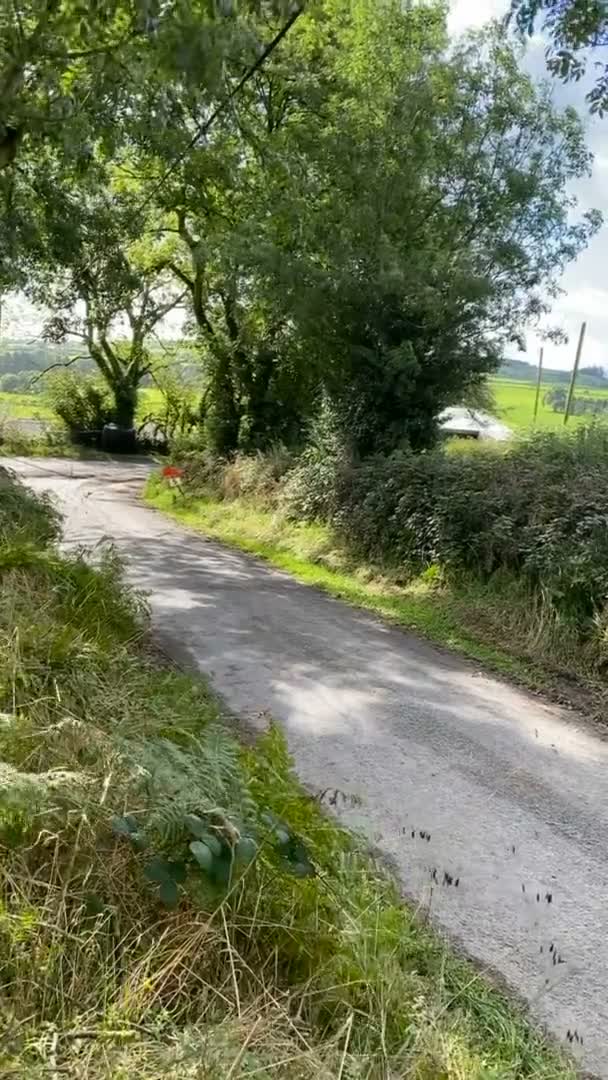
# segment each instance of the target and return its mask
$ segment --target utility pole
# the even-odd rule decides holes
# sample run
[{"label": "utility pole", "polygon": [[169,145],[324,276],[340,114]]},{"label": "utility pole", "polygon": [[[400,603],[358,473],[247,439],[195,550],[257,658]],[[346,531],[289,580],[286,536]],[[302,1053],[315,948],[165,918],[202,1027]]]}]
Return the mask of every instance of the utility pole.
[{"label": "utility pole", "polygon": [[533,423],[536,423],[539,405],[539,401],[542,377],[543,361],[544,349],[542,346],[540,349],[537,383],[534,410]]},{"label": "utility pole", "polygon": [[582,322],[574,365],[571,378],[564,417],[564,425],[567,424],[571,410],[577,376],[581,358],[582,350],[586,329],[586,322]]}]

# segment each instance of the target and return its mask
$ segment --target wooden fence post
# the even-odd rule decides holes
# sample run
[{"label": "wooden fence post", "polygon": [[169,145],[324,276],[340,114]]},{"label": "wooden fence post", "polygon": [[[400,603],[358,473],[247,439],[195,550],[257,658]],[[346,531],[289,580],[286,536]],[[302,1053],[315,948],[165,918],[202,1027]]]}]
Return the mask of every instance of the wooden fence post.
[{"label": "wooden fence post", "polygon": [[538,374],[535,400],[533,421],[534,425],[536,423],[539,405],[539,400],[542,376],[544,350],[542,346],[540,350],[538,370]]},{"label": "wooden fence post", "polygon": [[564,417],[564,425],[567,424],[570,414],[574,393],[575,386],[581,357],[583,344],[586,330],[586,322],[582,322],[577,349],[569,389]]}]

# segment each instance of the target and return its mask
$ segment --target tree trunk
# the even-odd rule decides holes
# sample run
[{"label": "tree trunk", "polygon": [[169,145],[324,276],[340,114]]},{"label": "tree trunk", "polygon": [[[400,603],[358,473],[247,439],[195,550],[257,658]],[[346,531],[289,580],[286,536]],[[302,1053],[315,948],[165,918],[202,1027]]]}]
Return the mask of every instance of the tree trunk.
[{"label": "tree trunk", "polygon": [[207,437],[212,450],[223,455],[230,454],[237,450],[239,443],[239,435],[241,419],[241,410],[238,403],[231,368],[229,356],[224,355],[219,358],[213,378],[210,396],[210,402],[205,424]]},{"label": "tree trunk", "polygon": [[119,427],[129,429],[133,428],[135,423],[135,415],[137,407],[138,390],[137,386],[130,382],[120,382],[115,384],[111,387],[114,400],[114,421]]}]

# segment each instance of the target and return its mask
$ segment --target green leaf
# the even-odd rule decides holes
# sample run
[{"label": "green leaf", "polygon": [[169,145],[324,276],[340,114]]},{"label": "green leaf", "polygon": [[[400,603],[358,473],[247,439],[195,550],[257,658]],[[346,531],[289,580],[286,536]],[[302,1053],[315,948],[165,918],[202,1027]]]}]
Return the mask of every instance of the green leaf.
[{"label": "green leaf", "polygon": [[163,884],[167,882],[173,882],[173,877],[171,871],[171,863],[167,860],[159,856],[155,856],[144,868],[144,875],[151,882]]},{"label": "green leaf", "polygon": [[176,908],[178,901],[178,891],[177,884],[172,880],[166,880],[161,883],[159,891],[159,898],[164,905],[171,908]]},{"label": "green leaf", "polygon": [[91,893],[85,896],[85,912],[88,917],[96,917],[103,914],[106,909],[103,900],[95,894]]},{"label": "green leaf", "polygon": [[208,832],[206,832],[199,838],[205,843],[212,853],[214,857],[218,858],[222,855],[223,849],[222,843],[218,837]]},{"label": "green leaf", "polygon": [[182,884],[185,882],[187,874],[186,864],[182,860],[178,861],[170,861],[168,864],[168,870],[172,880],[178,884]]},{"label": "green leaf", "polygon": [[287,870],[292,874],[298,877],[311,877],[316,875],[316,870],[308,855],[305,845],[295,836],[291,834],[288,845],[281,845],[280,850],[282,859]]},{"label": "green leaf", "polygon": [[206,843],[199,841],[192,841],[189,846],[190,850],[200,867],[209,874],[213,865],[213,855]]},{"label": "green leaf", "polygon": [[291,834],[285,828],[277,828],[275,831],[275,838],[280,849],[288,848],[292,840]]},{"label": "green leaf", "polygon": [[138,832],[139,824],[135,818],[131,815],[113,816],[111,820],[111,827],[113,832],[118,836],[130,838]]},{"label": "green leaf", "polygon": [[316,870],[312,863],[308,860],[305,862],[300,862],[292,863],[290,860],[288,867],[289,872],[294,876],[301,878],[316,876]]},{"label": "green leaf", "polygon": [[198,816],[194,814],[189,814],[184,817],[184,824],[189,831],[198,839],[202,839],[207,831],[207,827],[204,821]]},{"label": "green leaf", "polygon": [[237,861],[241,863],[249,863],[253,861],[257,854],[257,843],[252,837],[244,836],[239,839],[235,849],[234,854]]},{"label": "green leaf", "polygon": [[233,859],[231,850],[225,849],[220,858],[215,858],[212,865],[211,874],[212,879],[219,885],[229,886],[231,881],[233,869]]}]

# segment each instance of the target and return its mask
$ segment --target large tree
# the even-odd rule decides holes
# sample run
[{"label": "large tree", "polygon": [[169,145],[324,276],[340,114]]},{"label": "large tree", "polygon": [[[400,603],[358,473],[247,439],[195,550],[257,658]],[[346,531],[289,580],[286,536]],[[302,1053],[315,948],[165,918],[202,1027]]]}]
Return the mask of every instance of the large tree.
[{"label": "large tree", "polygon": [[[35,229],[35,205],[46,200],[51,207],[57,186],[75,191],[90,168],[101,160],[118,159],[126,147],[138,143],[165,144],[164,165],[168,176],[179,163],[171,154],[173,128],[179,127],[183,134],[182,149],[203,141],[216,116],[228,107],[299,16],[302,5],[286,0],[112,0],[3,0],[0,4],[0,291],[21,286],[39,257],[45,238]],[[269,37],[269,21],[278,28],[274,40]],[[189,101],[196,101],[196,115],[188,110]],[[163,184],[163,175],[156,175],[156,183]]]},{"label": "large tree", "polygon": [[391,448],[406,439],[419,448],[433,439],[436,414],[472,389],[497,366],[507,344],[520,341],[525,327],[548,309],[565,263],[576,256],[600,222],[593,212],[576,221],[567,183],[590,169],[581,126],[573,111],[555,112],[548,95],[519,70],[518,59],[499,33],[477,36],[446,56],[441,5],[404,11],[399,3],[347,5],[331,0],[331,13],[342,13],[342,30],[334,49],[335,21],[327,45],[332,73],[320,106],[323,123],[300,108],[278,134],[285,169],[275,170],[276,186],[269,194],[276,206],[260,233],[260,252],[298,332],[303,356],[319,372],[350,439],[361,453]]},{"label": "large tree", "polygon": [[[381,39],[384,25],[395,62],[400,53],[404,60],[426,40],[444,42],[442,13],[438,4],[399,20],[393,19],[395,4],[381,3],[376,13],[370,2],[329,0],[310,8],[281,47],[255,76],[206,141],[192,147],[190,133],[192,118],[200,116],[201,104],[195,91],[180,97],[181,121],[172,126],[169,143],[141,143],[136,158],[143,187],[162,212],[166,239],[163,262],[189,290],[191,309],[208,375],[208,388],[204,398],[204,423],[213,446],[222,451],[263,446],[275,441],[296,438],[323,386],[323,360],[313,356],[296,323],[291,298],[281,276],[290,270],[285,260],[303,244],[309,223],[307,200],[316,190],[318,166],[310,152],[326,123],[335,124],[335,108],[353,92],[341,70],[357,33],[361,49],[366,27]],[[361,85],[357,107],[360,111],[369,86]],[[165,156],[176,165],[166,175]]]},{"label": "large tree", "polygon": [[153,367],[152,336],[163,320],[184,298],[167,273],[159,270],[147,244],[142,246],[130,199],[113,190],[87,190],[80,188],[75,197],[66,194],[65,212],[70,226],[63,230],[54,212],[48,219],[47,250],[49,261],[46,271],[39,267],[37,279],[30,289],[32,297],[52,312],[45,324],[45,338],[56,343],[77,342],[95,364],[113,399],[113,419],[120,427],[133,427],[139,385]]},{"label": "large tree", "polygon": [[[276,175],[290,163],[283,158],[277,135],[294,109],[307,109],[311,77],[301,45],[296,44],[315,27],[320,11],[309,6],[310,13],[257,72],[204,139],[193,140],[193,133],[205,125],[206,103],[194,85],[174,97],[171,129],[161,138],[135,138],[124,171],[139,178],[143,202],[157,207],[159,216],[152,241],[158,252],[157,233],[165,237],[158,265],[167,268],[188,291],[192,319],[207,377],[207,390],[203,398],[202,419],[211,442],[219,451],[258,447],[277,441],[297,438],[315,383],[310,366],[300,361],[296,336],[275,280],[264,265],[261,247],[268,221],[276,212]],[[283,24],[280,18],[264,22],[264,36],[273,41]],[[157,110],[156,87],[150,87],[150,112]]]},{"label": "large tree", "polygon": [[511,0],[511,16],[519,31],[526,35],[531,35],[540,28],[550,41],[546,51],[548,69],[563,81],[578,80],[585,74],[588,64],[588,54],[592,53],[592,63],[596,70],[594,85],[587,95],[591,110],[602,116],[608,108],[608,61],[597,54],[595,50],[606,50],[608,46],[608,5],[605,0]]},{"label": "large tree", "polygon": [[[18,265],[24,282],[59,282],[53,295],[62,314],[77,297],[86,303],[94,268],[104,327],[112,326],[128,298],[155,274],[186,294],[206,376],[203,416],[208,440],[223,453],[296,438],[316,400],[329,396],[337,418],[359,453],[389,450],[405,439],[420,447],[432,441],[436,413],[472,390],[495,367],[505,344],[519,339],[527,322],[544,312],[565,262],[575,256],[599,222],[593,214],[576,222],[567,184],[590,167],[578,120],[572,111],[560,115],[518,68],[517,58],[499,35],[480,36],[449,52],[443,2],[404,6],[399,0],[319,0],[299,18],[260,67],[260,42],[276,41],[286,25],[267,5],[238,23],[239,33],[223,53],[222,73],[215,90],[188,59],[180,63],[167,37],[156,69],[133,56],[128,104],[96,139],[86,161],[68,160],[50,138],[20,161],[11,193],[11,269]],[[183,18],[199,19],[199,7],[186,3]]]},{"label": "large tree", "polygon": [[[116,419],[126,424],[132,421],[137,386],[149,367],[146,340],[178,292],[177,284],[166,296],[169,277],[154,253],[158,232],[149,225],[165,187],[172,190],[172,176],[204,140],[214,121],[231,104],[297,20],[303,5],[284,0],[243,0],[227,3],[210,0],[156,2],[152,0],[98,2],[83,6],[73,0],[26,0],[0,12],[0,82],[5,92],[0,101],[0,199],[0,288],[20,287],[56,310],[46,330],[59,341],[64,334],[80,337],[115,395]],[[131,169],[135,148],[144,149],[142,178]],[[117,332],[127,336],[118,349],[113,342]],[[134,259],[135,239],[147,237]]]},{"label": "large tree", "polygon": [[306,415],[316,395],[328,394],[348,436],[361,453],[390,449],[406,438],[419,447],[432,440],[438,411],[475,389],[498,362],[505,344],[520,340],[527,322],[545,311],[565,262],[577,254],[599,222],[593,213],[575,222],[566,184],[589,169],[589,159],[575,113],[555,113],[547,95],[519,71],[517,56],[499,34],[475,38],[448,55],[444,7],[439,2],[405,8],[395,0],[326,0],[301,19],[280,51],[250,83],[204,144],[189,146],[190,116],[198,117],[201,105],[195,93],[180,97],[170,143],[169,160],[180,162],[158,190],[167,150],[158,141],[138,146],[136,171],[162,216],[165,244],[163,263],[187,287],[208,373],[205,407],[208,435],[220,451],[283,439]]}]

